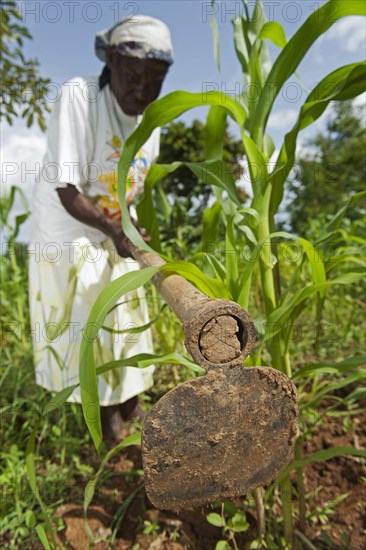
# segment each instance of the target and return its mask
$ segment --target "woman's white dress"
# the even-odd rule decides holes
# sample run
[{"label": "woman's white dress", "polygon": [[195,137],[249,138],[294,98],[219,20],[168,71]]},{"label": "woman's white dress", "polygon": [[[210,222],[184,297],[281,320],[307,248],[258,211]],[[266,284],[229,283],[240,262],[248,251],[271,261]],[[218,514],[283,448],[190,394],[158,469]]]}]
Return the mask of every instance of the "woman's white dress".
[{"label": "woman's white dress", "polygon": [[[97,78],[76,78],[64,85],[52,111],[47,140],[47,149],[40,175],[36,183],[32,219],[32,234],[29,249],[29,286],[31,319],[36,379],[37,384],[51,391],[58,391],[79,381],[79,350],[83,332],[92,306],[102,290],[109,282],[126,273],[138,269],[137,261],[119,257],[112,243],[102,232],[79,222],[66,212],[55,189],[71,183],[81,192],[88,196],[105,215],[112,219],[121,219],[117,193],[116,169],[124,142],[140,122],[138,118],[125,115],[117,103],[108,85],[100,92]],[[99,377],[99,390],[100,404],[104,406],[121,403],[153,386],[153,367],[142,369],[126,367],[113,370]],[[137,334],[119,334],[102,330],[95,345],[96,365],[137,354],[153,352],[152,339],[150,330]],[[141,288],[124,296],[119,302],[124,302],[110,313],[104,325],[119,330],[140,326],[149,322],[144,290]],[[143,188],[146,175],[159,150],[159,131],[155,131],[139,152],[129,172],[126,199],[130,205]],[[80,402],[80,393],[76,388],[69,401]]]}]

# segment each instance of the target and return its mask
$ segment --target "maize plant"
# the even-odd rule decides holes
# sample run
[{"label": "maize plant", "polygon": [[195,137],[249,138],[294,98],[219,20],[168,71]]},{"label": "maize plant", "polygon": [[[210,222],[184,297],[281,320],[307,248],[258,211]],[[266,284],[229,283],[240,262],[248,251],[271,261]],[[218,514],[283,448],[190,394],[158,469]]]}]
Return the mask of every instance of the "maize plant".
[{"label": "maize plant", "polygon": [[[327,248],[334,238],[349,204],[357,202],[361,194],[353,195],[323,230],[317,242],[310,242],[302,236],[276,230],[275,217],[283,199],[286,181],[295,162],[297,140],[300,132],[315,122],[333,101],[350,100],[366,90],[366,62],[354,63],[341,67],[324,77],[309,94],[300,109],[295,125],[285,136],[277,160],[270,165],[275,146],[266,128],[276,99],[289,77],[296,72],[300,63],[316,41],[341,18],[352,15],[366,16],[366,4],[357,0],[331,0],[312,13],[289,41],[280,22],[266,22],[261,0],[257,0],[252,14],[244,0],[244,13],[233,21],[235,51],[242,68],[244,91],[255,85],[257,97],[255,101],[245,95],[235,98],[216,91],[192,93],[176,91],[152,103],[146,110],[139,126],[126,142],[118,167],[118,193],[121,206],[123,231],[139,249],[158,252],[166,261],[165,266],[146,268],[113,281],[103,292],[92,309],[89,320],[97,335],[109,310],[122,295],[148,282],[160,268],[167,274],[179,274],[191,282],[201,291],[211,297],[233,300],[249,311],[253,299],[261,313],[257,320],[258,343],[244,365],[269,365],[297,381],[300,393],[312,374],[349,372],[345,384],[360,380],[359,358],[351,358],[334,365],[315,364],[294,372],[291,363],[291,343],[296,320],[316,303],[316,321],[320,321],[327,298],[327,291],[336,285],[349,285],[361,280],[360,258],[349,252],[345,240],[335,255],[327,256]],[[178,261],[170,257],[161,240],[153,198],[154,187],[168,174],[173,172],[184,163],[201,181],[212,185],[216,200],[204,213],[201,251],[186,259]],[[154,164],[150,170],[137,210],[140,227],[145,227],[151,236],[149,245],[144,241],[131,221],[125,200],[126,178],[130,165],[138,151],[156,128],[167,124],[184,113],[199,106],[210,106],[207,123],[205,159],[198,163],[174,161],[170,164]],[[101,447],[102,437],[96,375],[124,365],[141,367],[164,362],[184,364],[194,371],[201,371],[192,361],[175,353],[164,356],[141,355],[96,367],[91,334],[89,330],[88,339],[82,342],[80,360],[80,386],[85,418],[98,452]],[[223,142],[228,116],[236,123],[243,142],[253,196],[251,204],[246,206],[239,201],[235,180],[222,159]],[[362,451],[343,447],[328,449],[305,459],[301,455],[301,445],[304,435],[305,423],[301,421],[295,460],[283,473],[277,481],[291,488],[290,471],[296,470],[298,488],[301,494],[303,466],[311,460],[323,460],[344,454],[360,455]],[[287,546],[292,544],[294,512],[291,491],[282,500],[283,527]],[[301,405],[304,411],[330,390],[325,382],[319,382]],[[299,496],[300,526],[305,522],[305,495]],[[268,51],[268,40],[280,49],[272,65]],[[57,405],[62,402],[73,392],[74,386],[55,397]],[[218,243],[218,230],[221,226],[225,232],[224,242]],[[301,256],[294,254],[301,248]],[[117,450],[127,445],[126,440]]]}]

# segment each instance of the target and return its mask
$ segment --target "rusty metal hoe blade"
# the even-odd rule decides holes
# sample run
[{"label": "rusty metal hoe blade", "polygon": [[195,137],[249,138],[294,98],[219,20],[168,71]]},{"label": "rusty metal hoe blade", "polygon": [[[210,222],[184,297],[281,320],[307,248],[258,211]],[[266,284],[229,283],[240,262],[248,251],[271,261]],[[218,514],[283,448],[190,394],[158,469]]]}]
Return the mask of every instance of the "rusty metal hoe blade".
[{"label": "rusty metal hoe blade", "polygon": [[[293,453],[297,430],[298,400],[295,386],[284,374],[271,368],[261,367],[242,367],[243,357],[249,353],[254,343],[253,330],[248,319],[246,312],[241,317],[235,316],[245,353],[226,363],[214,365],[211,361],[212,350],[204,346],[193,355],[207,371],[203,376],[184,383],[169,392],[161,398],[148,414],[143,425],[142,447],[146,492],[153,505],[160,509],[177,511],[208,504],[216,500],[239,497],[258,487],[268,484],[289,464]],[[210,326],[215,320],[205,320]],[[206,355],[200,360],[199,354]]]},{"label": "rusty metal hoe blade", "polygon": [[[206,374],[179,386],[162,397],[145,418],[142,434],[142,453],[147,495],[156,508],[176,511],[210,503],[215,500],[243,496],[249,491],[272,481],[290,462],[296,438],[298,409],[297,393],[294,384],[282,373],[270,368],[259,367],[249,368],[243,367],[243,361],[255,344],[255,328],[249,315],[237,304],[231,301],[209,298],[177,274],[167,275],[158,271],[151,280],[182,323],[185,336],[185,344],[195,361],[206,370]],[[165,265],[165,261],[157,253],[140,250],[130,243],[131,254],[142,267]]]}]

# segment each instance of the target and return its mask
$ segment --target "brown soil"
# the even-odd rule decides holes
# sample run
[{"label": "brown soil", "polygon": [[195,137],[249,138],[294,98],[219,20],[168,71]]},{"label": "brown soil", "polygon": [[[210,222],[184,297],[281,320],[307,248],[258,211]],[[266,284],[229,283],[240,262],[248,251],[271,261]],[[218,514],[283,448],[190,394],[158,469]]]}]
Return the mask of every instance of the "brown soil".
[{"label": "brown soil", "polygon": [[[329,516],[330,528],[325,530],[336,548],[362,550],[366,547],[365,531],[366,527],[366,487],[365,482],[361,478],[366,476],[366,469],[358,457],[339,457],[323,462],[318,462],[305,466],[305,492],[315,492],[311,505],[312,510],[319,509],[324,510],[326,504],[347,493],[348,497],[334,507],[334,514]],[[314,428],[312,440],[303,446],[304,455],[307,456],[319,450],[337,446],[343,446],[366,449],[366,436],[364,428],[366,424],[366,415],[364,414],[353,420],[354,424],[351,429],[345,428],[341,419],[330,416],[323,417],[322,426]],[[320,537],[322,526],[320,520],[307,527],[307,534],[317,549],[328,549],[332,547],[330,542],[324,543]]]},{"label": "brown soil", "polygon": [[[359,460],[352,457],[340,457],[324,462],[309,464],[305,469],[305,493],[315,492],[308,502],[314,515],[304,534],[317,550],[325,549],[360,550],[364,548],[365,511],[365,483],[361,479],[366,473]],[[183,511],[178,514],[158,511],[149,503],[142,488],[133,501],[121,523],[114,545],[115,550],[181,550],[185,549],[202,550],[213,550],[217,541],[222,539],[221,529],[208,524],[204,517],[213,509],[201,508],[191,511]],[[98,550],[107,550],[112,531],[110,526],[113,516],[127,496],[131,494],[143,480],[140,476],[132,476],[128,471],[141,469],[140,448],[132,447],[115,457],[105,469],[109,477],[104,478],[88,510],[88,525],[95,542],[88,536],[83,519],[82,492],[71,502],[58,508],[57,516],[64,519],[65,529],[59,533],[59,541],[66,549],[79,550],[94,548]],[[340,418],[325,417],[320,426],[315,428],[313,440],[304,444],[303,453],[306,457],[315,451],[335,446],[352,446],[358,448],[366,448],[366,438],[363,428],[364,417],[355,419],[352,428],[345,429]],[[248,511],[248,520],[251,526],[247,532],[236,537],[239,550],[246,550],[247,542],[256,538],[256,518]],[[327,525],[322,524],[320,514],[326,509],[327,503],[347,492],[347,498],[336,505]],[[156,527],[153,534],[142,534],[147,522]]]}]

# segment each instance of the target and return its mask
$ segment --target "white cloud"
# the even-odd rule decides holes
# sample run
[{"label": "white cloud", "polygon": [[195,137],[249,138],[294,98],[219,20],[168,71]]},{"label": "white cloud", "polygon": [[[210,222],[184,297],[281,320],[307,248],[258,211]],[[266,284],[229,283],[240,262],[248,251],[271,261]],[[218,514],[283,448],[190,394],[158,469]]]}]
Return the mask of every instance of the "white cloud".
[{"label": "white cloud", "polygon": [[277,111],[271,114],[268,124],[269,128],[279,130],[285,129],[287,131],[288,127],[294,124],[296,120],[298,115],[298,111],[294,109],[285,109]]},{"label": "white cloud", "polygon": [[270,163],[274,165],[277,161],[280,151],[280,149],[276,147],[270,159]]},{"label": "white cloud", "polygon": [[326,61],[326,56],[321,53],[317,52],[318,53],[313,53],[313,57],[312,58],[314,62],[320,65],[324,65]]},{"label": "white cloud", "polygon": [[[3,125],[1,133],[1,141],[2,145],[0,170],[1,176],[1,195],[8,193],[12,185],[20,187],[23,191],[31,208],[32,202],[32,192],[37,176],[36,172],[39,171],[46,147],[46,136],[37,128],[26,129],[20,121],[15,123],[14,127]],[[24,207],[19,197],[20,196],[16,196],[12,211],[11,219],[24,212]],[[29,220],[22,227],[19,236],[20,240],[29,241]]]},{"label": "white cloud", "polygon": [[366,25],[363,17],[351,16],[342,19],[334,24],[329,31],[324,34],[321,41],[337,40],[338,46],[344,51],[352,53],[360,51],[364,51],[365,47],[366,33]]},{"label": "white cloud", "polygon": [[354,105],[358,107],[361,107],[366,108],[366,92],[364,92],[358,96],[354,99]]},{"label": "white cloud", "polygon": [[2,190],[4,192],[8,191],[11,185],[16,185],[23,188],[28,192],[28,189],[32,187],[36,178],[35,172],[39,167],[45,152],[46,142],[46,137],[39,129],[15,128],[5,127],[2,132],[1,174]]}]

